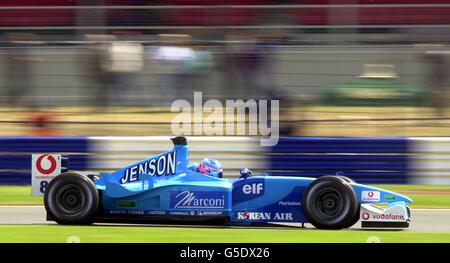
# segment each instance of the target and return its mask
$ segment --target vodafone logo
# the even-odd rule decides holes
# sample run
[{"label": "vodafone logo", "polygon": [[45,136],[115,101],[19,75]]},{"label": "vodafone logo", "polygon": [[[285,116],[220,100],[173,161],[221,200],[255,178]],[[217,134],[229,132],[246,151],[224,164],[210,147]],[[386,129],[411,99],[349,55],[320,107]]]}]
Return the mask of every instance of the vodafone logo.
[{"label": "vodafone logo", "polygon": [[365,212],[361,214],[361,219],[365,221],[402,221],[406,220],[404,216],[405,215],[392,213],[384,214],[373,214]]},{"label": "vodafone logo", "polygon": [[368,220],[370,217],[369,213],[363,213],[361,217],[362,217],[363,220]]},{"label": "vodafone logo", "polygon": [[54,172],[57,167],[57,162],[55,158],[53,156],[49,155],[43,155],[39,157],[36,162],[36,167],[38,171],[42,174],[50,174]]},{"label": "vodafone logo", "polygon": [[381,193],[378,191],[362,191],[361,201],[377,202],[381,200],[380,199]]},{"label": "vodafone logo", "polygon": [[374,217],[372,218],[379,220],[405,220],[404,216],[403,215],[395,214],[376,214],[371,216]]}]

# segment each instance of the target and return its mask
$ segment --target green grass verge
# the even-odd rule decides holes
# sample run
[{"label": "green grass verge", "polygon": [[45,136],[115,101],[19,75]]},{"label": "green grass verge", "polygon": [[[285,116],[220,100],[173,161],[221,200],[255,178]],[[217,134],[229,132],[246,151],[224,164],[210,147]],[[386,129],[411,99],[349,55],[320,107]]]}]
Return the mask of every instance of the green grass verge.
[{"label": "green grass verge", "polygon": [[420,195],[409,195],[413,200],[413,204],[410,206],[413,208],[450,208],[450,196],[444,196],[436,195],[438,196]]},{"label": "green grass verge", "polygon": [[0,205],[43,205],[43,197],[33,197],[31,194],[31,186],[0,186]]},{"label": "green grass verge", "polygon": [[384,189],[389,190],[400,193],[412,198],[413,202],[411,205],[412,208],[450,208],[450,186],[446,185],[375,185],[378,187]]},{"label": "green grass verge", "polygon": [[394,185],[386,184],[377,184],[379,185],[374,185],[374,186],[394,191],[446,191],[450,196],[450,185],[421,185],[401,184]]},{"label": "green grass verge", "polygon": [[[376,185],[377,187],[405,194],[413,199],[412,208],[450,208],[450,186],[415,185]],[[31,190],[30,186],[0,186],[0,205],[42,205],[43,203],[42,197],[31,197]]]},{"label": "green grass verge", "polygon": [[450,242],[450,232],[438,233],[397,231],[342,230],[338,231],[309,229],[287,228],[276,229],[270,228],[235,228],[223,227],[219,228],[197,227],[170,227],[136,226],[84,226],[32,225],[28,226],[2,225],[0,229],[0,242],[24,242],[65,243],[71,235],[78,237],[82,243],[105,242],[162,242],[166,243],[177,242],[184,243],[207,242],[213,243],[222,242],[226,243],[245,242],[268,242],[272,243],[283,242],[297,243],[301,242],[316,243],[340,243],[344,242],[361,243],[367,242],[369,238],[375,236],[383,243],[424,242]]}]

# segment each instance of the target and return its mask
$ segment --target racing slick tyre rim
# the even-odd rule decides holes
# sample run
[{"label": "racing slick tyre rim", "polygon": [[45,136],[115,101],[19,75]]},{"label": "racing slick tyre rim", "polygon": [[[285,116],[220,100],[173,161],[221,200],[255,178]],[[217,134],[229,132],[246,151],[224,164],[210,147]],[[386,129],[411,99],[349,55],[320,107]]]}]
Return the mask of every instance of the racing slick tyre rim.
[{"label": "racing slick tyre rim", "polygon": [[358,214],[358,203],[355,192],[348,182],[344,179],[334,176],[325,176],[317,179],[310,184],[303,195],[303,206],[306,217],[311,224],[318,228],[327,229],[336,229],[347,228],[354,224]]},{"label": "racing slick tyre rim", "polygon": [[91,224],[97,210],[99,203],[99,193],[92,181],[88,178],[79,174],[73,173],[64,173],[54,178],[49,184],[44,195],[44,203],[47,213],[51,219],[60,224]]},{"label": "racing slick tyre rim", "polygon": [[72,215],[80,212],[80,210],[84,207],[85,203],[85,192],[78,186],[73,184],[63,185],[63,186],[57,190],[56,195],[56,206],[65,214]]},{"label": "racing slick tyre rim", "polygon": [[343,208],[343,198],[340,192],[332,188],[323,188],[316,192],[313,197],[314,203],[314,208],[313,213],[314,213],[323,218],[330,219],[334,218]]}]

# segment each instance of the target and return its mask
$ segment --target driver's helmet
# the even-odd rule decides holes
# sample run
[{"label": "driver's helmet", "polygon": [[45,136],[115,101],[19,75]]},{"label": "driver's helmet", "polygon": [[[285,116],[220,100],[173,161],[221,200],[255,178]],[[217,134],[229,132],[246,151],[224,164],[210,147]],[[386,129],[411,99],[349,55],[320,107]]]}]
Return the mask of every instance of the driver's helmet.
[{"label": "driver's helmet", "polygon": [[223,172],[221,163],[218,160],[210,158],[204,158],[198,165],[197,171],[203,174],[219,178],[222,178]]}]

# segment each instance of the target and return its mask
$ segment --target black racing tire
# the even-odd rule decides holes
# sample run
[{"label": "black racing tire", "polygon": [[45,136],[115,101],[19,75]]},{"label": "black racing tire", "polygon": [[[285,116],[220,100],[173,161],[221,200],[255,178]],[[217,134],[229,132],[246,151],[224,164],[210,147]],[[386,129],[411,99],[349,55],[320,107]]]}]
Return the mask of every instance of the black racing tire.
[{"label": "black racing tire", "polygon": [[[359,221],[360,217],[360,207],[358,204],[358,210],[355,216],[354,215],[354,219],[350,222],[352,223],[349,223],[348,227],[350,227],[354,225]],[[341,178],[350,183],[357,183],[354,180],[346,176],[339,176],[339,178]]]},{"label": "black racing tire", "polygon": [[99,203],[99,194],[93,182],[88,177],[72,172],[68,172],[55,177],[49,184],[44,195],[44,203],[46,211],[50,218],[60,224],[82,225],[91,224],[96,213]]},{"label": "black racing tire", "polygon": [[346,176],[339,176],[339,178],[341,178],[350,183],[354,183],[356,182],[352,179]]},{"label": "black racing tire", "polygon": [[360,205],[357,206],[357,211],[353,218],[348,225],[347,225],[343,228],[348,228],[356,224],[360,219]]},{"label": "black racing tire", "polygon": [[308,186],[303,195],[302,202],[305,215],[308,221],[317,228],[322,229],[340,229],[349,227],[355,223],[356,217],[359,219],[359,205],[356,194],[354,190],[347,181],[337,176],[324,176],[315,180]]}]

